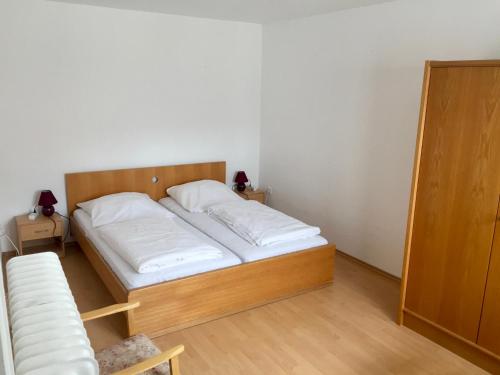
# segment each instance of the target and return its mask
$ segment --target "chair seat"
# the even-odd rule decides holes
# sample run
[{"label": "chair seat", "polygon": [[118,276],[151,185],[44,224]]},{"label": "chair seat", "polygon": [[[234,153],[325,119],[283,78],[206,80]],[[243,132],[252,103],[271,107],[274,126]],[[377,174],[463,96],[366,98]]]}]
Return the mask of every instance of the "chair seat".
[{"label": "chair seat", "polygon": [[[143,361],[148,358],[162,353],[147,336],[140,334],[129,338],[117,344],[103,350],[95,354],[95,357],[98,362],[100,370],[100,374],[104,375],[119,371]],[[170,375],[170,371],[168,362],[143,373],[150,375]]]}]

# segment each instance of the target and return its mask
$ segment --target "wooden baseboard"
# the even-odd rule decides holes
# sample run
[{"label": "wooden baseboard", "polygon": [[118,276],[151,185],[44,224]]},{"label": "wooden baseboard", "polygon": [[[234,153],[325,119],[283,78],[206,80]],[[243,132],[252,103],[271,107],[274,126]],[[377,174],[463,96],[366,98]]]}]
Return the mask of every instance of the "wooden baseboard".
[{"label": "wooden baseboard", "polygon": [[415,313],[405,310],[403,313],[403,325],[424,336],[438,344],[471,362],[489,372],[493,374],[500,374],[500,357],[480,347],[476,344],[468,341],[431,322]]},{"label": "wooden baseboard", "polygon": [[368,269],[381,275],[395,282],[400,283],[401,283],[401,278],[395,276],[381,269],[363,261],[344,252],[338,249],[337,248],[336,253],[336,254],[345,258]]}]

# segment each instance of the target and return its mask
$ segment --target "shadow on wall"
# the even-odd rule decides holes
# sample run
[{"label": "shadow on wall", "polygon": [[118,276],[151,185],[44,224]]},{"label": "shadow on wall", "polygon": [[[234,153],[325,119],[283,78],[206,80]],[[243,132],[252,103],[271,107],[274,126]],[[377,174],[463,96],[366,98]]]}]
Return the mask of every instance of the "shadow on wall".
[{"label": "shadow on wall", "polygon": [[367,96],[365,103],[370,104],[363,110],[360,120],[361,131],[360,147],[363,169],[360,174],[363,179],[361,185],[368,187],[360,197],[363,201],[357,229],[363,239],[358,243],[359,249],[349,249],[361,255],[363,259],[371,264],[386,269],[381,263],[377,264],[378,259],[371,257],[370,249],[376,248],[378,253],[384,253],[394,258],[385,262],[391,264],[391,269],[400,269],[402,265],[406,227],[407,214],[411,183],[415,142],[418,125],[421,87],[425,61],[421,66],[396,67],[374,69],[369,77],[365,77]]}]

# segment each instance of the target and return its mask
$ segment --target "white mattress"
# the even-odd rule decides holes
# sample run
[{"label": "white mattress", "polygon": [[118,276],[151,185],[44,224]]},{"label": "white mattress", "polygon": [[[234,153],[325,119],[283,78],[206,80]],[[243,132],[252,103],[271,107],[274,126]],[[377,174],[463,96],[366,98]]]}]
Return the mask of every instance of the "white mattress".
[{"label": "white mattress", "polygon": [[106,262],[128,290],[189,276],[205,272],[241,264],[241,260],[234,254],[226,248],[181,219],[177,218],[172,219],[182,227],[189,231],[199,238],[217,248],[222,250],[224,254],[222,258],[191,263],[163,271],[141,274],[137,273],[130,265],[103,240],[92,226],[90,217],[86,212],[81,209],[76,209],[73,215],[87,237],[99,252]]},{"label": "white mattress", "polygon": [[159,202],[168,209],[183,219],[190,224],[228,248],[236,254],[245,262],[249,262],[294,252],[328,244],[327,240],[319,235],[304,239],[279,243],[261,247],[252,245],[235,233],[225,225],[217,221],[205,213],[191,213],[178,204],[173,198],[162,198]]}]

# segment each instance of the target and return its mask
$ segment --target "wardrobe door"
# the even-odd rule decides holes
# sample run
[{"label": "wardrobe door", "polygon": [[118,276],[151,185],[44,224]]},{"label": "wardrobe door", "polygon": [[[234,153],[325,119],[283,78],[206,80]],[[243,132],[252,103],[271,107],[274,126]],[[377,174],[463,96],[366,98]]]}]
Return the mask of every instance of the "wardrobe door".
[{"label": "wardrobe door", "polygon": [[495,232],[495,237],[488,276],[486,292],[481,320],[480,330],[478,340],[479,345],[500,356],[500,212],[498,212],[497,224]]},{"label": "wardrobe door", "polygon": [[500,177],[500,67],[463,67],[431,67],[418,181],[408,273],[405,309],[471,341],[476,343],[488,270],[497,209]]}]

